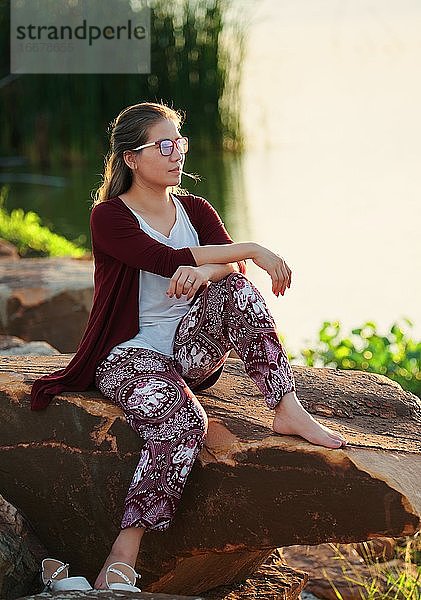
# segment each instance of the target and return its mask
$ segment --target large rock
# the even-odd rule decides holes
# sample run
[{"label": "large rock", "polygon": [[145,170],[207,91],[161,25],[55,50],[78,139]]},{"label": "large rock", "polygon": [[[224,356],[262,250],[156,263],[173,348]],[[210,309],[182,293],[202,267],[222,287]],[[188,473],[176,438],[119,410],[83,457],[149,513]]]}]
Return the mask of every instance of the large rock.
[{"label": "large rock", "polygon": [[[90,600],[95,597],[104,600],[111,600],[119,598],[126,600],[252,600],[259,598],[266,600],[297,600],[308,579],[307,573],[295,570],[283,564],[279,557],[279,552],[275,551],[257,570],[254,574],[241,583],[228,586],[220,586],[198,596],[184,596],[145,592],[136,593],[128,592],[113,592],[97,591],[56,593],[53,598],[59,600]],[[19,600],[38,600],[52,598],[48,593],[26,596]]]},{"label": "large rock", "polygon": [[16,247],[11,243],[4,239],[0,238],[0,260],[9,260],[15,261],[20,259],[20,256]]},{"label": "large rock", "polygon": [[152,594],[147,592],[134,592],[111,590],[107,591],[103,590],[90,590],[86,591],[72,591],[51,593],[47,592],[22,597],[18,600],[91,600],[96,598],[100,600],[203,600],[205,599],[197,596],[172,595],[156,593]]},{"label": "large rock", "polygon": [[211,590],[201,594],[205,600],[255,600],[259,599],[270,600],[295,600],[299,598],[302,591],[308,580],[308,575],[301,570],[297,570],[285,565],[285,561],[281,559],[279,551],[275,550],[256,571],[245,580],[240,583],[227,586],[220,586]]},{"label": "large rock", "polygon": [[42,341],[25,342],[24,340],[15,336],[4,335],[0,335],[0,355],[8,356],[25,355],[34,355],[38,356],[43,355],[56,355],[61,353],[46,342]]},{"label": "large rock", "polygon": [[21,596],[33,585],[34,576],[39,568],[40,561],[46,554],[46,550],[41,544],[21,513],[0,495],[0,599],[5,600],[13,600]]},{"label": "large rock", "polygon": [[[419,481],[421,472],[420,447],[421,404],[418,398],[383,376],[355,371],[294,367],[298,393],[306,407],[322,422],[346,435],[352,446],[338,451],[314,446],[299,438],[271,434],[272,415],[255,386],[245,374],[241,361],[230,360],[220,381],[200,397],[210,418],[208,438],[188,481],[182,501],[171,528],[165,532],[150,532],[145,535],[137,564],[145,591],[192,594],[244,579],[279,546],[359,541],[381,536],[410,535],[418,529],[421,504]],[[94,579],[118,531],[124,498],[139,455],[141,441],[125,421],[121,411],[95,391],[62,394],[43,412],[29,412],[29,392],[32,381],[42,374],[64,367],[71,357],[66,355],[46,357],[1,357],[0,471],[3,495],[26,514],[52,556],[70,561],[73,571]]]},{"label": "large rock", "polygon": [[15,261],[0,260],[0,333],[17,336],[26,341],[44,340],[62,352],[75,352],[87,322],[92,303],[93,291],[93,263],[89,258],[85,260],[68,258],[34,258]]}]

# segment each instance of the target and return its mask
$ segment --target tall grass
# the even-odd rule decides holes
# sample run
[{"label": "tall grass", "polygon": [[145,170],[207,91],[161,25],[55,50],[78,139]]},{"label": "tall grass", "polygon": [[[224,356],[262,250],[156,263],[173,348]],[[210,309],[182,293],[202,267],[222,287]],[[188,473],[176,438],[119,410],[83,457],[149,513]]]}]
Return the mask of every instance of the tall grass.
[{"label": "tall grass", "polygon": [[[239,85],[243,56],[247,6],[236,0],[150,0],[151,16],[151,74],[100,74],[96,75],[36,74],[23,75],[0,89],[0,113],[7,116],[0,131],[0,141],[3,154],[25,154],[33,164],[46,165],[79,163],[105,152],[107,145],[106,127],[124,106],[143,101],[163,101],[186,112],[187,120],[184,132],[194,137],[195,146],[240,148],[242,143],[239,116]],[[7,74],[9,67],[9,0],[0,0],[0,76]]]},{"label": "tall grass", "polygon": [[[368,553],[363,557],[370,571],[370,577],[362,577],[358,571],[348,560],[338,545],[330,545],[335,549],[336,558],[341,565],[344,579],[349,582],[349,587],[353,589],[352,597],[355,597],[356,590],[362,600],[421,600],[421,545],[420,536],[418,535],[412,538],[408,538],[403,544],[397,546],[396,559],[384,563],[374,560]],[[325,573],[325,575],[329,582],[337,599],[342,600],[351,596],[344,590],[340,591],[334,581]]]}]

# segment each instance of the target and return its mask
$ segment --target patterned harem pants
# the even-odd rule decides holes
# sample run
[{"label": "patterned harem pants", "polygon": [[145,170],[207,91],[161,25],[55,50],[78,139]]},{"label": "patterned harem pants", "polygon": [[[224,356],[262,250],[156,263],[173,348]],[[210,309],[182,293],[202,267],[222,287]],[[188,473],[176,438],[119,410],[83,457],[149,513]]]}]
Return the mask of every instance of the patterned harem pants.
[{"label": "patterned harem pants", "polygon": [[194,302],[178,326],[174,342],[174,358],[146,349],[132,347],[117,349],[96,367],[95,386],[108,398],[123,410],[128,423],[145,441],[125,502],[121,528],[142,527],[148,530],[164,530],[168,528],[179,503],[186,480],[203,445],[207,430],[207,415],[192,391],[223,364],[233,347],[244,363],[246,371],[261,391],[269,408],[274,409],[284,394],[296,389],[291,367],[277,334],[275,324],[260,293],[248,279],[239,273],[233,273],[216,283],[211,283]]}]

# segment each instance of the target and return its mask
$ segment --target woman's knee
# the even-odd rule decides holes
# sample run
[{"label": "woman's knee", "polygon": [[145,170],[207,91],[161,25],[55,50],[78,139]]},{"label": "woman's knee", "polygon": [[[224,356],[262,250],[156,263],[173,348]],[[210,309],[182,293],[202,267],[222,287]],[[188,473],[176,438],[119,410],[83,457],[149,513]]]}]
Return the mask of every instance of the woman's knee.
[{"label": "woman's knee", "polygon": [[212,293],[218,295],[222,297],[226,297],[227,293],[231,296],[237,287],[241,287],[246,285],[246,284],[250,285],[250,281],[248,280],[246,276],[241,273],[237,272],[233,272],[223,278],[217,282],[210,283],[207,289],[207,293],[212,295]]},{"label": "woman's knee", "polygon": [[186,387],[185,389],[187,400],[184,408],[186,412],[188,418],[188,422],[192,424],[194,428],[199,430],[204,440],[207,433],[208,427],[208,417],[206,412],[201,404],[195,395],[190,389]]},{"label": "woman's knee", "polygon": [[251,281],[243,274],[235,272],[228,275],[226,283],[232,298],[237,304],[241,305],[254,302],[259,299],[263,299],[259,291]]},{"label": "woman's knee", "polygon": [[[171,422],[175,429],[182,423],[184,428],[195,429],[204,437],[207,431],[207,416],[202,406],[193,393],[182,380],[174,381],[155,376],[137,381],[125,398],[124,392],[119,394],[119,403],[129,419],[140,430],[145,429],[153,436],[153,429],[161,435],[164,430],[171,431]],[[168,439],[177,434],[175,430],[170,432]]]},{"label": "woman's knee", "polygon": [[245,281],[249,282],[249,281],[245,275],[239,272],[236,272],[236,271],[229,274],[220,281],[223,281],[228,286],[237,281]]}]

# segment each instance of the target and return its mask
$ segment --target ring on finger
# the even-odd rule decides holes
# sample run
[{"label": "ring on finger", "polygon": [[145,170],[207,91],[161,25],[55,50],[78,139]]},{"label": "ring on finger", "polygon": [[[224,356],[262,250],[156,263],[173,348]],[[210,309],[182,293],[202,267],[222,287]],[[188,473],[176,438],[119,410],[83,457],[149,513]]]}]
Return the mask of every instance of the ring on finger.
[{"label": "ring on finger", "polygon": [[186,281],[191,284],[195,283],[190,279],[188,278]]}]

